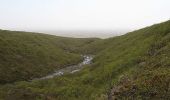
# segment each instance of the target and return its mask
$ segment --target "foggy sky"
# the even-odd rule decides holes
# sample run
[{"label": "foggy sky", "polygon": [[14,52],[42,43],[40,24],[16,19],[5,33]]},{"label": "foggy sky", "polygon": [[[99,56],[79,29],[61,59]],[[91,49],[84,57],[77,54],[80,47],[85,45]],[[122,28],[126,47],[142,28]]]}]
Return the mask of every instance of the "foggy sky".
[{"label": "foggy sky", "polygon": [[27,31],[44,32],[53,31],[53,34],[58,31],[92,30],[116,31],[117,30],[132,30],[141,28],[150,25],[164,21],[169,20],[170,16],[170,0],[0,0],[0,29],[16,30]]}]

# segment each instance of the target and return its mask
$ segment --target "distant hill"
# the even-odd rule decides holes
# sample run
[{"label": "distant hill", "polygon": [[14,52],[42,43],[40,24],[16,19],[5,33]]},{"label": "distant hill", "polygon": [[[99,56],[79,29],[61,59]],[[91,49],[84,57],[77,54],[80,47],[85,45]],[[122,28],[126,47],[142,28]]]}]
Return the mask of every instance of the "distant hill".
[{"label": "distant hill", "polygon": [[22,80],[27,80],[45,75],[55,70],[68,65],[76,64],[82,60],[82,59],[76,50],[81,46],[83,46],[92,42],[96,40],[96,39],[78,39],[60,37],[49,35],[24,32],[0,30],[0,83],[13,82],[13,81]]},{"label": "distant hill", "polygon": [[[79,46],[72,45],[71,47],[75,47],[75,52],[68,48],[67,49],[73,53],[66,54],[68,56],[77,57],[76,54],[86,53],[95,55],[94,59],[92,64],[87,66],[81,71],[74,74],[67,74],[63,76],[51,79],[29,82],[18,82],[14,84],[8,84],[0,86],[0,98],[8,100],[14,99],[15,100],[79,100],[170,100],[170,36],[170,20],[162,23],[153,25],[145,28],[128,33],[124,35],[106,39],[98,40],[93,40],[93,42],[79,42],[87,45]],[[49,48],[53,48],[55,45],[48,47]],[[5,53],[1,53],[2,58]],[[12,47],[19,48],[21,47],[14,46]],[[42,37],[47,39],[47,36]],[[11,59],[13,57],[7,56]],[[33,59],[38,61],[40,59]],[[5,38],[1,38],[2,41]],[[39,50],[45,50],[43,48]],[[35,49],[30,51],[36,51]],[[57,41],[56,37],[54,40]],[[10,47],[9,45],[5,48]],[[3,49],[4,51],[8,49]],[[10,64],[14,64],[14,62]]]}]

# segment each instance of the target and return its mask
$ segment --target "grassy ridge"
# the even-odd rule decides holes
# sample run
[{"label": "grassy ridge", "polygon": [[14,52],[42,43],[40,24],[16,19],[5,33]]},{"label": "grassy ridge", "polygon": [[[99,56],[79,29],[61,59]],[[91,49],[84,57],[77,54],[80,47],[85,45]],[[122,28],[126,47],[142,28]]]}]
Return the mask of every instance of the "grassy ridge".
[{"label": "grassy ridge", "polygon": [[14,82],[15,81],[29,79],[46,75],[46,74],[51,72],[56,69],[59,68],[72,64],[75,64],[81,61],[83,59],[79,56],[81,55],[77,53],[74,53],[81,50],[78,50],[79,46],[84,46],[82,45],[88,44],[96,40],[94,39],[78,39],[68,38],[58,37],[50,35],[21,32],[16,32],[1,30],[0,33],[0,83]]},{"label": "grassy ridge", "polygon": [[[119,99],[134,99],[132,98],[139,99],[150,99],[157,100],[155,99],[164,100],[169,100],[170,98],[170,65],[170,51],[169,53],[170,47],[170,21],[168,21],[163,23],[162,23],[145,29],[147,34],[150,35],[154,36],[154,40],[147,50],[144,55],[139,57],[137,61],[137,64],[135,70],[132,70],[130,74],[129,73],[125,76],[121,78],[119,82],[112,90],[115,90],[116,87],[118,91],[114,91],[115,94],[117,92],[117,95],[113,95]],[[143,31],[145,30],[140,30]]]},{"label": "grassy ridge", "polygon": [[136,99],[169,99],[170,92],[170,88],[169,84],[170,80],[170,70],[169,66],[170,56],[169,49],[170,51],[170,21],[168,21],[163,23],[154,25],[146,28],[131,32],[125,35],[107,39],[103,40],[95,41],[82,47],[76,52],[84,52],[89,53],[96,54],[92,65],[87,66],[85,69],[80,72],[73,74],[69,74],[61,77],[57,77],[53,79],[37,81],[29,82],[19,82],[12,85],[7,84],[0,87],[1,94],[0,97],[7,100],[13,99],[20,100],[24,99],[31,100],[46,100],[44,99],[53,100],[105,100],[113,98],[122,99]]}]

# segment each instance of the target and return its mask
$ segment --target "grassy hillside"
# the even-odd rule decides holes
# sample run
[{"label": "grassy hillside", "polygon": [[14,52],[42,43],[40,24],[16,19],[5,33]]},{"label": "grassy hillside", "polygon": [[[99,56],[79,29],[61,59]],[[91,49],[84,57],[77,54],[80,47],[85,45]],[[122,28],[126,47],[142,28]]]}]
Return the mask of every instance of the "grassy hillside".
[{"label": "grassy hillside", "polygon": [[97,39],[78,39],[68,38],[58,37],[50,35],[40,34],[22,32],[18,32],[10,31],[0,30],[0,83],[5,83],[17,81],[22,80],[28,80],[37,77],[43,76],[55,70],[56,69],[67,66],[67,65],[76,64],[82,60],[83,59],[79,56],[81,52],[77,53],[77,51],[82,51],[78,49],[81,46],[83,46],[92,42],[96,40]]},{"label": "grassy hillside", "polygon": [[168,21],[163,23],[144,28],[139,30],[128,33],[122,36],[115,37],[103,40],[95,41],[82,47],[76,52],[84,52],[89,53],[96,54],[92,64],[88,66],[78,73],[65,75],[60,77],[57,77],[52,79],[44,80],[29,82],[18,82],[14,84],[7,84],[0,87],[0,96],[2,99],[9,100],[13,99],[14,100],[111,100],[115,98],[122,100],[142,100],[147,100],[145,99],[154,100],[166,100],[170,99],[170,62],[170,25],[170,21]]}]

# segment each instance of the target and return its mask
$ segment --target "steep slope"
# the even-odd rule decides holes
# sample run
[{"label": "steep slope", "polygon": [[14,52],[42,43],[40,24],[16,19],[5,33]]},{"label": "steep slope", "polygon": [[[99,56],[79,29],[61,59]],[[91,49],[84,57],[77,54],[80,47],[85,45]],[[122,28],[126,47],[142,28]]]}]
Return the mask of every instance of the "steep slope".
[{"label": "steep slope", "polygon": [[50,35],[21,32],[0,30],[0,83],[15,82],[13,81],[24,80],[28,80],[33,78],[42,76],[55,70],[68,65],[72,64],[76,64],[82,60],[82,59],[78,53],[78,48],[83,45],[88,44],[96,40],[97,39],[78,39],[68,38],[58,37]]},{"label": "steep slope", "polygon": [[[111,94],[114,95],[110,98],[127,99],[147,99],[152,100],[150,99],[157,100],[169,100],[170,98],[170,51],[169,53],[170,47],[170,21],[167,21],[167,22],[152,26],[153,27],[147,28],[146,27],[147,32],[146,33],[151,36],[151,35],[154,36],[154,40],[151,44],[146,52],[141,56],[136,59],[137,63],[136,62],[135,70],[133,70],[121,77],[119,83],[111,89]],[[145,30],[140,30],[143,31]]]},{"label": "steep slope", "polygon": [[7,100],[13,99],[20,100],[24,99],[29,100],[66,100],[107,100],[107,99],[111,100],[115,98],[122,100],[123,99],[136,100],[147,99],[151,99],[166,100],[170,99],[169,94],[170,96],[170,67],[169,69],[170,61],[170,52],[169,54],[170,46],[170,21],[168,21],[163,23],[154,25],[149,27],[125,34],[126,35],[110,38],[110,39],[95,41],[81,48],[80,52],[83,48],[83,52],[91,53],[96,55],[94,59],[92,64],[88,66],[78,73],[65,75],[60,77],[57,77],[52,79],[44,80],[29,82],[19,82],[12,85],[11,84],[7,84],[0,87],[0,97]]}]

